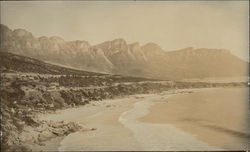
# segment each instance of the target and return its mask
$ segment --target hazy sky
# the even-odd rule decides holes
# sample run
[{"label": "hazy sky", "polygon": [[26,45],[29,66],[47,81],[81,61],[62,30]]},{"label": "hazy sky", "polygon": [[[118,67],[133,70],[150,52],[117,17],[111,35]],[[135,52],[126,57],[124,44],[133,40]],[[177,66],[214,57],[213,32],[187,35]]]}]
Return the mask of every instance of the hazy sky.
[{"label": "hazy sky", "polygon": [[191,46],[197,48],[221,48],[230,49],[231,52],[245,59],[248,59],[248,33],[248,1],[212,1],[214,2],[202,1],[195,2],[193,1],[164,1],[152,2],[127,1],[111,2],[97,1],[93,2],[81,1],[68,2],[64,1],[26,2],[1,2],[1,23],[7,25],[10,29],[23,28],[33,33],[34,36],[60,36],[67,40],[86,40],[92,44],[96,44],[101,42],[118,38],[123,38],[129,43],[138,42],[142,45],[148,42],[153,42],[158,44],[167,51],[171,50],[175,50]]}]

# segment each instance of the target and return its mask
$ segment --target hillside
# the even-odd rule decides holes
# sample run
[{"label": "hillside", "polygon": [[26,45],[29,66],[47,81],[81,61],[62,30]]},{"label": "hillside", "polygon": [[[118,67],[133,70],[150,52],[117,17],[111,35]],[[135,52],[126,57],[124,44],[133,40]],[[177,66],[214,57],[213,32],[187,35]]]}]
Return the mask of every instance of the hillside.
[{"label": "hillside", "polygon": [[5,72],[25,72],[30,73],[49,74],[60,74],[77,75],[81,75],[85,76],[90,75],[105,75],[105,74],[90,72],[80,70],[76,70],[71,68],[67,68],[60,66],[55,65],[47,63],[44,62],[30,57],[27,57],[6,52],[0,52],[0,71]]},{"label": "hillside", "polygon": [[[243,87],[247,84],[243,82],[233,83],[220,83],[190,82],[158,81],[152,79],[129,77],[115,75],[94,73],[71,69],[50,64],[28,57],[26,57],[5,52],[0,52],[1,85],[0,90],[1,94],[0,98],[1,102],[1,110],[2,114],[1,121],[1,127],[3,131],[3,146],[1,150],[16,151],[29,151],[31,146],[44,145],[45,142],[57,137],[62,137],[79,130],[85,131],[92,130],[91,128],[84,128],[84,126],[78,124],[54,121],[42,121],[37,118],[37,113],[45,113],[67,108],[83,105],[90,104],[94,105],[95,101],[101,101],[107,99],[121,98],[129,95],[142,94],[149,94],[160,93],[164,91],[180,89],[197,88],[228,87]],[[110,105],[106,105],[106,109],[110,107]]]},{"label": "hillside", "polygon": [[[108,74],[98,73],[79,70],[64,67],[47,63],[44,62],[30,57],[27,57],[6,52],[0,52],[0,69],[1,73],[16,73],[22,75],[33,73],[35,74],[33,75],[53,75],[56,77],[60,77],[64,78],[63,75],[64,77],[69,79],[62,80],[65,82],[71,81],[71,83],[75,85],[74,86],[83,84],[84,85],[95,85],[103,83],[130,82],[152,81],[160,81],[156,79],[141,78],[139,77],[124,76]],[[74,77],[74,80],[70,80],[68,76],[70,76]],[[81,80],[85,80],[81,83],[79,81],[81,81]],[[74,82],[77,80],[80,80],[77,82]]]},{"label": "hillside", "polygon": [[110,41],[106,41],[100,44],[94,45],[89,44],[87,41],[65,41],[64,39],[55,36],[51,37],[42,37],[36,38],[29,32],[23,29],[10,30],[7,26],[1,25],[0,28],[2,41],[1,48],[1,52],[10,52],[21,55],[27,56],[41,60],[50,62],[88,71],[92,71],[116,74],[120,74],[128,76],[146,77],[162,79],[185,79],[196,78],[219,77],[227,77],[248,76],[248,63],[233,55],[229,50],[217,49],[211,49],[203,48],[195,49],[191,47],[174,51],[165,51],[158,45],[154,43],[149,43],[141,46],[139,43],[128,44],[125,40],[120,38]]}]

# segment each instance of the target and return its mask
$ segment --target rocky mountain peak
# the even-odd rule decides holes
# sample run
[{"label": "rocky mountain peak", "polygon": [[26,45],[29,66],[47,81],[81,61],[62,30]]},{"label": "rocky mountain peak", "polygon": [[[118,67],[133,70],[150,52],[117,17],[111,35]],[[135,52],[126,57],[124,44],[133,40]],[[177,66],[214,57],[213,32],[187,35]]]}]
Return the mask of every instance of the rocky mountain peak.
[{"label": "rocky mountain peak", "polygon": [[136,43],[129,44],[130,48],[133,49],[139,49],[140,48],[140,44],[138,42],[134,42]]},{"label": "rocky mountain peak", "polygon": [[10,37],[12,34],[13,33],[11,29],[10,29],[6,26],[2,24],[0,24],[0,32],[1,38],[8,37]]},{"label": "rocky mountain peak", "polygon": [[125,40],[123,39],[119,39],[121,38],[117,39],[116,39],[111,42],[111,49],[112,49],[117,52],[117,50],[124,51],[128,49],[128,46]]},{"label": "rocky mountain peak", "polygon": [[42,36],[37,39],[40,41],[50,40],[49,39],[49,38],[45,36]]},{"label": "rocky mountain peak", "polygon": [[212,54],[231,54],[230,50],[224,49],[212,49],[204,48],[200,48],[195,50],[198,52],[203,53],[207,53],[208,52]]},{"label": "rocky mountain peak", "polygon": [[53,36],[49,38],[49,40],[55,43],[64,43],[65,42],[64,39],[60,38],[62,37],[55,36]]},{"label": "rocky mountain peak", "polygon": [[126,41],[124,39],[120,38],[116,39],[114,39],[111,43],[114,45],[127,45]]},{"label": "rocky mountain peak", "polygon": [[161,49],[161,48],[158,44],[154,43],[150,43],[152,42],[148,43],[142,46],[143,48],[154,49]]},{"label": "rocky mountain peak", "polygon": [[192,47],[190,47],[182,49],[173,51],[166,52],[170,54],[183,55],[201,55],[205,56],[210,55],[228,54],[231,54],[230,50],[224,49],[214,49],[204,48],[200,48],[196,49]]},{"label": "rocky mountain peak", "polygon": [[162,54],[164,53],[164,50],[158,45],[154,43],[148,43],[146,44],[141,47],[141,48],[146,55],[149,55]]},{"label": "rocky mountain peak", "polygon": [[71,46],[77,49],[90,49],[91,45],[86,41],[82,41],[76,40],[78,41],[72,41],[68,42]]},{"label": "rocky mountain peak", "polygon": [[11,32],[13,31],[6,26],[2,24],[0,24],[0,30],[2,34],[2,32],[11,31]]},{"label": "rocky mountain peak", "polygon": [[28,38],[33,38],[33,35],[29,32],[23,29],[15,29],[13,32],[14,35],[21,38],[25,37]]}]

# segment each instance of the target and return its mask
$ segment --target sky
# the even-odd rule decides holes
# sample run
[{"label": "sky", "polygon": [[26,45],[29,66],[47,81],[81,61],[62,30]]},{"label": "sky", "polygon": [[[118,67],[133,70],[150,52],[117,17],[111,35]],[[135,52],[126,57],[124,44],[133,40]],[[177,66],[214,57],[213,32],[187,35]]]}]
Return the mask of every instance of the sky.
[{"label": "sky", "polygon": [[32,32],[34,36],[38,37],[43,36],[59,36],[67,40],[87,40],[91,45],[118,38],[123,38],[129,43],[139,42],[142,45],[151,42],[156,43],[161,46],[164,50],[169,51],[176,50],[188,47],[201,48],[207,48],[228,49],[234,54],[245,60],[249,60],[248,44],[249,40],[248,17],[248,1],[159,1],[155,2],[151,1],[82,1],[49,1],[5,2],[1,1],[1,23],[12,29],[22,28]]}]

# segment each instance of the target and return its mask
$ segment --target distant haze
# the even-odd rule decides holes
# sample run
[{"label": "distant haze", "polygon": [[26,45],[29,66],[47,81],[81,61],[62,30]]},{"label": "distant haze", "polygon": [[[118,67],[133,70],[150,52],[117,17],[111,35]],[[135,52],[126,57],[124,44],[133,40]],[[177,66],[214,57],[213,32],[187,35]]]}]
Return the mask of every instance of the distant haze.
[{"label": "distant haze", "polygon": [[68,2],[64,1],[50,1],[40,2],[36,1],[30,2],[5,2],[1,1],[1,23],[12,29],[22,28],[31,32],[36,36],[59,36],[67,40],[85,40],[93,44],[97,44],[108,40],[112,40],[116,38],[124,38],[128,43],[139,42],[141,45],[150,42],[158,43],[165,51],[175,50],[192,46],[196,48],[222,48],[231,50],[232,53],[248,61],[248,39],[249,35],[248,24],[248,1],[215,1],[211,2],[205,1],[186,1],[188,2],[180,1],[152,2],[127,1],[111,2],[97,1],[93,2],[81,1]]}]

